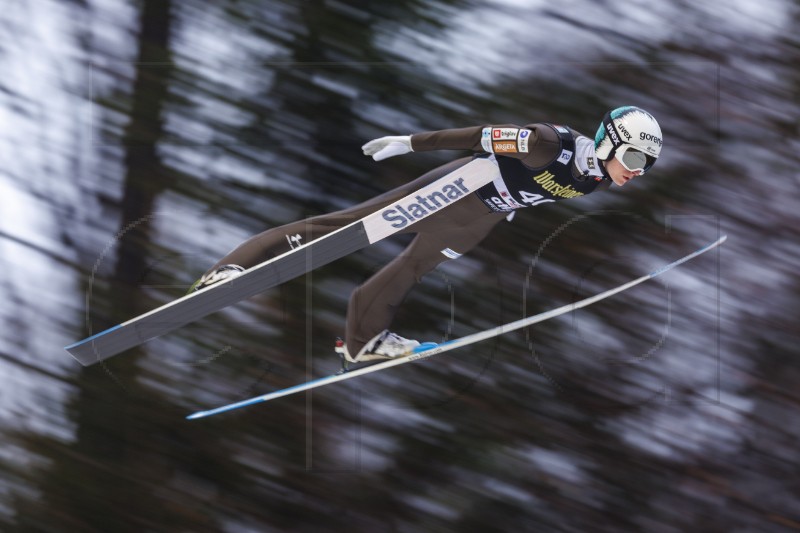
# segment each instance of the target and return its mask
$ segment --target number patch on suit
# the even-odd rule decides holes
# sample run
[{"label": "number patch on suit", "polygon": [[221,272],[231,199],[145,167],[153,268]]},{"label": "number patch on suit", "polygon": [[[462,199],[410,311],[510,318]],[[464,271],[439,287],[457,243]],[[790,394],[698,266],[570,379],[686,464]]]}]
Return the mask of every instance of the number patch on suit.
[{"label": "number patch on suit", "polygon": [[535,206],[543,203],[554,202],[555,200],[543,198],[545,197],[543,195],[530,193],[526,191],[518,191],[524,203],[530,204],[530,206]]}]

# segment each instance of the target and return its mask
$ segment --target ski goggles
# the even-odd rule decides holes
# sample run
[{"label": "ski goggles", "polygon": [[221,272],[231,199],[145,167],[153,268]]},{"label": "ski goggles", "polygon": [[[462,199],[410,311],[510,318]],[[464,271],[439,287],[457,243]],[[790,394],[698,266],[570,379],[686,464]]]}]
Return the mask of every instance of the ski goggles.
[{"label": "ski goggles", "polygon": [[615,154],[616,159],[629,171],[634,172],[639,171],[643,173],[650,169],[656,161],[656,158],[647,154],[634,146],[629,144],[623,144],[616,149]]}]

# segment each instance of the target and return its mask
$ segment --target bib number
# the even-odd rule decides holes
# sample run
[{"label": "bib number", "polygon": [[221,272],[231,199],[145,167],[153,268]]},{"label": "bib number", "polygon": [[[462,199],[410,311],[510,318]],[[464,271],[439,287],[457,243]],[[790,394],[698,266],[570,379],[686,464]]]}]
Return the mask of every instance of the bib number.
[{"label": "bib number", "polygon": [[531,206],[535,206],[541,204],[550,202],[554,202],[556,200],[548,199],[544,198],[544,196],[537,194],[530,193],[525,191],[518,191],[521,197],[523,202]]}]

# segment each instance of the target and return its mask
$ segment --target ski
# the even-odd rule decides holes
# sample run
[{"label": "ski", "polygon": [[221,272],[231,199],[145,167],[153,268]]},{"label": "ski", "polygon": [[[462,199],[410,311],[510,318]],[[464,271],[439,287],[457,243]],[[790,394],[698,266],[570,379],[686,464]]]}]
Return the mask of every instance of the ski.
[{"label": "ski", "polygon": [[190,420],[202,418],[234,410],[353,378],[433,356],[508,333],[580,309],[617,294],[658,276],[698,256],[723,244],[728,237],[724,235],[717,240],[673,262],[659,268],[639,278],[585,299],[542,313],[457,339],[440,344],[427,343],[420,346],[407,356],[384,361],[365,367],[328,376],[252,398],[205,411],[196,412],[186,417]]},{"label": "ski", "polygon": [[445,176],[394,203],[344,227],[247,270],[241,275],[188,295],[66,347],[67,351],[84,366],[92,365],[220,310],[325,265],[383,239],[457,201],[492,181],[497,174],[497,163],[492,159],[481,158],[474,160]]}]

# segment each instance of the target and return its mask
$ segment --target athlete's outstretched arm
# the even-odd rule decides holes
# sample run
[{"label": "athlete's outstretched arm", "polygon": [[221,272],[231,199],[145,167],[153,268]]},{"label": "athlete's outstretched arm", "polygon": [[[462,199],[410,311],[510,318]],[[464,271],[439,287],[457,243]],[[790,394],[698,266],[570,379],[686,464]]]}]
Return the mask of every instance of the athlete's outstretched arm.
[{"label": "athlete's outstretched arm", "polygon": [[362,148],[365,155],[372,156],[377,162],[393,156],[414,152],[441,150],[468,150],[474,152],[492,153],[521,160],[530,166],[540,166],[547,163],[557,153],[560,142],[558,137],[551,128],[538,124],[533,124],[523,127],[513,124],[501,124],[497,125],[486,125],[426,132],[405,136],[386,136],[368,142]]}]

